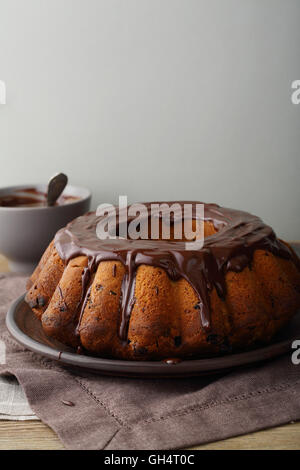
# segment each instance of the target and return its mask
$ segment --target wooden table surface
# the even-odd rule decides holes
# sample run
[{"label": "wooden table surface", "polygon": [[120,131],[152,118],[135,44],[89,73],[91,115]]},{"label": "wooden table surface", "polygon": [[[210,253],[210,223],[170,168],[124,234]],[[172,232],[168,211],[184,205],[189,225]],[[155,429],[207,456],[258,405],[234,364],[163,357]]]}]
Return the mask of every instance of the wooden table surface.
[{"label": "wooden table surface", "polygon": [[[202,450],[230,450],[234,449],[245,450],[265,450],[269,449],[276,450],[300,450],[300,422],[297,422],[262,431],[194,447],[193,449]],[[64,447],[54,432],[46,425],[39,421],[0,421],[0,450],[30,449],[35,450],[55,450],[64,449]],[[6,259],[0,254],[0,272],[5,272],[9,271]]]}]

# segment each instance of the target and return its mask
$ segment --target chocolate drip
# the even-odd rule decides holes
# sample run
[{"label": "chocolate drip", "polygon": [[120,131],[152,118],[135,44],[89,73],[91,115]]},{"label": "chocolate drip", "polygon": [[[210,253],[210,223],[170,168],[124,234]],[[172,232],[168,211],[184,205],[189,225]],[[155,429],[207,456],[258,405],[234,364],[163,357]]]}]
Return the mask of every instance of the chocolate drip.
[{"label": "chocolate drip", "polygon": [[[72,258],[81,255],[87,255],[89,262],[83,276],[83,292],[92,272],[101,261],[108,260],[121,261],[126,269],[122,285],[120,335],[123,341],[127,340],[130,317],[135,301],[134,294],[136,269],[143,264],[163,268],[172,280],[185,279],[192,285],[199,299],[194,308],[199,309],[202,327],[207,331],[211,329],[210,306],[210,298],[209,293],[215,288],[220,298],[225,299],[226,295],[226,287],[225,276],[228,271],[234,271],[239,272],[251,264],[254,251],[258,249],[270,252],[277,256],[288,259],[292,259],[300,271],[299,259],[286,244],[277,239],[271,227],[267,226],[257,217],[245,212],[226,208],[222,208],[215,204],[205,204],[204,221],[212,222],[217,232],[209,237],[205,238],[203,248],[199,250],[186,250],[185,242],[170,240],[135,240],[122,238],[103,240],[98,239],[96,235],[96,225],[102,219],[91,212],[76,219],[56,234],[55,245],[61,258],[67,262]],[[80,323],[89,292],[85,299],[80,302],[82,306],[79,319]],[[198,202],[180,202],[181,208],[186,203],[193,204],[193,210]],[[150,214],[151,202],[146,204]]]},{"label": "chocolate drip", "polygon": [[166,358],[168,359],[164,359],[163,362],[167,364],[174,365],[178,364],[183,361],[181,360],[183,359],[177,358]]},{"label": "chocolate drip", "polygon": [[88,289],[86,289],[91,277],[92,267],[93,269],[94,258],[90,257],[88,262],[88,266],[83,269],[81,281],[82,287],[80,300],[79,300],[76,311],[77,310],[78,310],[81,305],[79,317],[77,325],[75,332],[76,336],[79,336],[80,332],[80,325],[84,311],[86,305],[89,298],[91,289],[91,284]]},{"label": "chocolate drip", "polygon": [[129,324],[130,319],[132,310],[134,306],[136,300],[134,296],[135,288],[135,274],[136,270],[135,261],[135,252],[128,252],[126,263],[126,267],[130,267],[125,274],[122,284],[121,321],[120,327],[119,334],[120,339],[125,342],[127,341]]},{"label": "chocolate drip", "polygon": [[116,269],[117,271],[116,267],[117,268],[116,264],[113,265],[112,276],[115,277],[116,277]]},{"label": "chocolate drip", "polygon": [[62,290],[60,286],[61,285],[58,285],[58,289],[62,302],[63,306],[62,307],[65,311],[68,310],[68,307],[66,303],[63,295]]},{"label": "chocolate drip", "polygon": [[79,317],[77,327],[75,332],[78,337],[80,333],[80,326],[83,315],[85,308],[90,296],[91,288],[92,287],[91,284],[86,292],[86,294],[82,303]]}]

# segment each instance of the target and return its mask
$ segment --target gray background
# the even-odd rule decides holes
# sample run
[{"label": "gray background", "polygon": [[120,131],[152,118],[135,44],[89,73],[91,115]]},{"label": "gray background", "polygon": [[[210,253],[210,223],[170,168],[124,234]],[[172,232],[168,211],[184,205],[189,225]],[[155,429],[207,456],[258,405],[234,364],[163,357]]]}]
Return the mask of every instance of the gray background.
[{"label": "gray background", "polygon": [[7,88],[7,104],[0,107],[0,185],[47,181],[48,176],[59,170],[67,172],[72,183],[89,186],[94,192],[94,206],[99,202],[116,202],[119,194],[127,194],[130,201],[148,200],[195,199],[244,209],[259,215],[286,239],[300,239],[300,223],[299,212],[300,190],[299,180],[300,106],[291,104],[291,82],[300,78],[300,0],[282,0],[33,0],[0,0],[0,79],[5,80]]}]

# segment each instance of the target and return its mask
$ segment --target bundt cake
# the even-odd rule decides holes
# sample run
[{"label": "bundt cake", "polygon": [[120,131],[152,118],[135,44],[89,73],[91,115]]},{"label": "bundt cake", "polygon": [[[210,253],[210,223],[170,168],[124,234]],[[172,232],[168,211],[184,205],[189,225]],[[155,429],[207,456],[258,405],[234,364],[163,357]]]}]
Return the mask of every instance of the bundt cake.
[{"label": "bundt cake", "polygon": [[30,279],[26,301],[40,320],[46,334],[81,351],[101,356],[133,360],[157,360],[218,355],[251,347],[270,341],[274,335],[296,312],[300,305],[300,260],[287,243],[280,241],[271,228],[263,223],[261,219],[248,213],[221,207],[215,204],[204,204],[204,246],[198,250],[186,250],[184,242],[175,240],[133,240],[118,237],[114,240],[99,240],[96,235],[96,228],[99,218],[95,213],[89,213],[76,219],[59,231],[45,252]]}]

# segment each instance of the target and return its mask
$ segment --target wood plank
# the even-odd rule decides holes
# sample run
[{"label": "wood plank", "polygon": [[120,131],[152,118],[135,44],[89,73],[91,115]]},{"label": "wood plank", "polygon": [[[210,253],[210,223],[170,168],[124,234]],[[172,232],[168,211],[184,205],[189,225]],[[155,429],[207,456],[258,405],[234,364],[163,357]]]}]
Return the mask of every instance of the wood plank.
[{"label": "wood plank", "polygon": [[1,253],[0,255],[0,272],[8,272],[9,270],[9,268],[7,258],[5,258]]},{"label": "wood plank", "polygon": [[202,450],[300,450],[300,422],[290,424],[261,431],[220,441],[215,442],[194,447],[193,449]]},{"label": "wood plank", "polygon": [[[193,450],[231,450],[235,449],[242,450],[300,450],[300,422],[296,423],[278,427],[225,440],[194,447]],[[64,448],[61,442],[53,431],[46,425],[39,421],[29,421],[25,422],[15,421],[0,421],[0,450],[19,450],[23,449],[28,450],[60,450]]]},{"label": "wood plank", "polygon": [[0,450],[55,450],[64,449],[64,447],[54,432],[45,424],[39,421],[0,421]]}]

